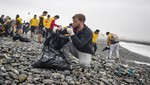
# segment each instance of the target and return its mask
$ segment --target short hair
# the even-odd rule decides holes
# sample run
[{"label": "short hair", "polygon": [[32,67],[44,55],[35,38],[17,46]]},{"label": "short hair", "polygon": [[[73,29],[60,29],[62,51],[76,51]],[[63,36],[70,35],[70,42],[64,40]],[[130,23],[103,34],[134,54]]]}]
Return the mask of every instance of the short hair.
[{"label": "short hair", "polygon": [[44,10],[43,14],[47,13],[46,14],[49,12],[45,11]]},{"label": "short hair", "polygon": [[110,33],[111,32],[106,32],[106,35],[109,35]]},{"label": "short hair", "polygon": [[60,18],[59,15],[55,15],[55,18]]},{"label": "short hair", "polygon": [[1,15],[1,17],[4,17],[4,15]]},{"label": "short hair", "polygon": [[20,17],[17,13],[16,18],[16,19]]},{"label": "short hair", "polygon": [[86,20],[86,19],[85,15],[81,14],[76,14],[71,18],[73,19],[78,18],[78,20],[85,22]]},{"label": "short hair", "polygon": [[37,18],[37,15],[34,15],[34,18],[36,16]]},{"label": "short hair", "polygon": [[47,15],[47,17],[50,17],[50,15]]},{"label": "short hair", "polygon": [[95,32],[100,32],[100,30],[98,29],[96,29]]}]

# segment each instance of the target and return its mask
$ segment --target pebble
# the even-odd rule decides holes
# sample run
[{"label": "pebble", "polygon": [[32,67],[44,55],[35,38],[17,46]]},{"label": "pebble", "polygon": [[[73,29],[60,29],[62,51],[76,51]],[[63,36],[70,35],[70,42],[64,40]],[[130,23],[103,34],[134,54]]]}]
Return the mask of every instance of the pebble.
[{"label": "pebble", "polygon": [[125,82],[129,84],[133,84],[135,82],[131,79],[124,79]]},{"label": "pebble", "polygon": [[19,76],[19,82],[21,83],[25,81],[26,81],[27,77],[27,75],[26,74],[22,74],[20,75]]},{"label": "pebble", "polygon": [[1,67],[1,70],[4,72],[6,72],[6,69],[3,67]]},{"label": "pebble", "polygon": [[50,85],[54,83],[54,80],[47,79],[43,79],[43,83],[47,85]]},{"label": "pebble", "polygon": [[56,79],[60,79],[61,78],[61,74],[57,73],[53,73],[52,76]]},{"label": "pebble", "polygon": [[2,80],[0,80],[0,85],[2,85],[6,83]]}]

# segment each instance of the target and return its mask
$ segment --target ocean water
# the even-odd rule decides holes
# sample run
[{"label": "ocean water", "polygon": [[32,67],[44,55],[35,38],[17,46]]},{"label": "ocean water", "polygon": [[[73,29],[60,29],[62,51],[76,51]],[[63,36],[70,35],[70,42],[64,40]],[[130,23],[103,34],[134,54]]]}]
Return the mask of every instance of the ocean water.
[{"label": "ocean water", "polygon": [[[120,42],[120,45],[125,48],[133,52],[146,56],[150,57],[150,46],[141,44],[131,43],[124,42]],[[127,61],[129,62],[133,62],[139,64],[145,64],[150,66],[150,63],[141,62],[137,61]]]},{"label": "ocean water", "polygon": [[141,44],[131,43],[124,42],[120,42],[120,45],[129,50],[136,53],[146,56],[150,57],[150,46]]}]

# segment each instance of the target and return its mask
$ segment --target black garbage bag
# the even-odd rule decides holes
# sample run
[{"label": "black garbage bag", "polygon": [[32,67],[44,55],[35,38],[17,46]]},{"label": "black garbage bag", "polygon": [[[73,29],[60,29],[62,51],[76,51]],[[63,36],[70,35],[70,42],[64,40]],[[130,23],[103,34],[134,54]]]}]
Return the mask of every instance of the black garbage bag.
[{"label": "black garbage bag", "polygon": [[67,70],[65,69],[69,70],[71,69],[70,64],[66,59],[62,51],[61,50],[61,49],[65,44],[69,42],[69,38],[66,37],[60,33],[55,33],[57,34],[51,34],[46,40],[44,44],[44,46],[42,54],[40,59],[31,66],[33,66],[39,68],[52,69],[63,70]]},{"label": "black garbage bag", "polygon": [[53,33],[49,36],[48,37],[44,43],[44,46],[47,47],[53,48],[55,50],[61,50],[61,49],[64,45],[70,41],[69,38],[60,33]]},{"label": "black garbage bag", "polygon": [[15,36],[13,38],[14,41],[18,40],[22,42],[31,42],[30,39],[26,38],[23,37],[18,34],[15,34]]},{"label": "black garbage bag", "polygon": [[54,69],[61,70],[67,70],[65,69],[70,70],[71,69],[70,64],[66,61],[65,57],[61,51],[55,50],[54,50],[50,48],[49,50],[45,51],[42,53],[42,57],[36,62],[35,62],[32,66],[39,68],[52,69],[56,70]]}]

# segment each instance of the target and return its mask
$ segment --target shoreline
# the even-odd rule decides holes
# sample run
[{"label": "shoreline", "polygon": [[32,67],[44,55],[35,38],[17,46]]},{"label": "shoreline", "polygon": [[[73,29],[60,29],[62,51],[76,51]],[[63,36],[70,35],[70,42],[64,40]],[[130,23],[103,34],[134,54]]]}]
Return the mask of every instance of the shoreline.
[{"label": "shoreline", "polygon": [[[150,65],[150,57],[142,55],[143,54],[139,54],[131,51],[121,46],[120,47],[119,51],[120,53],[120,58],[126,61],[127,61],[127,60],[140,62],[145,63],[149,63]],[[103,52],[103,50],[101,53],[101,51],[106,45],[106,40],[100,39],[98,42],[99,45],[98,46],[99,50],[97,51],[100,52],[104,57],[104,55],[107,56],[108,55],[108,51],[106,52],[107,51]],[[113,53],[113,58],[115,56]]]},{"label": "shoreline", "polygon": [[142,41],[130,40],[121,40],[121,42],[125,42],[130,43],[140,44],[150,46],[150,42]]}]

